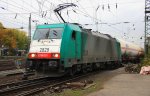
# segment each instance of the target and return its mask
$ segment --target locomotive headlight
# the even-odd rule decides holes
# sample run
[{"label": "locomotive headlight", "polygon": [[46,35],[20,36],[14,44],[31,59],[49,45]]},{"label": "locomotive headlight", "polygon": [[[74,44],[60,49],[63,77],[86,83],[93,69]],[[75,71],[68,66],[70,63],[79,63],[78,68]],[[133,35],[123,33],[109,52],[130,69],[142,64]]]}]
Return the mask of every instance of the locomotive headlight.
[{"label": "locomotive headlight", "polygon": [[33,59],[36,55],[37,54],[31,54],[31,56]]},{"label": "locomotive headlight", "polygon": [[30,53],[29,56],[29,58],[35,58],[36,56],[36,54],[34,53]]},{"label": "locomotive headlight", "polygon": [[60,58],[60,54],[58,53],[53,53],[52,57],[53,55],[53,58]]},{"label": "locomotive headlight", "polygon": [[59,54],[54,54],[54,57],[58,58]]}]

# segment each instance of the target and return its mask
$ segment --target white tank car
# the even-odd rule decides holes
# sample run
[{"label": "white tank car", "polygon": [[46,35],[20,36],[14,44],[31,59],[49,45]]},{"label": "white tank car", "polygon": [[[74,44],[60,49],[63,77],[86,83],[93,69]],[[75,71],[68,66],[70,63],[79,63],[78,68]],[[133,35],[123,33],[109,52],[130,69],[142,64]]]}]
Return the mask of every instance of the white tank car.
[{"label": "white tank car", "polygon": [[144,52],[143,48],[142,48],[139,46],[129,42],[119,39],[117,40],[120,42],[121,48],[122,56],[125,55],[126,55],[133,58],[134,57],[136,57],[143,56]]}]

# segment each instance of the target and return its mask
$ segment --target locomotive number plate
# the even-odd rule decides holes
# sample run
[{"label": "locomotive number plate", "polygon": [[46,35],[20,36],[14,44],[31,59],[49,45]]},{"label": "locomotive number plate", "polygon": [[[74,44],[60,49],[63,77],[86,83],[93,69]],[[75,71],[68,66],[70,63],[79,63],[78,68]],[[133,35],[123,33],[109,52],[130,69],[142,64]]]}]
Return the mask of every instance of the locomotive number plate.
[{"label": "locomotive number plate", "polygon": [[40,52],[49,52],[49,48],[40,48]]}]

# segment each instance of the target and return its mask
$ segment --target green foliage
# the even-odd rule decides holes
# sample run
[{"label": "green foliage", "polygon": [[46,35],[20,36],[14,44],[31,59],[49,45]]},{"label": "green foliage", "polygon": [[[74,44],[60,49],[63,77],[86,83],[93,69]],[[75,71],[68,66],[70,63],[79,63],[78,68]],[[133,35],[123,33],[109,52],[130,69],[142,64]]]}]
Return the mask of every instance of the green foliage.
[{"label": "green foliage", "polygon": [[27,35],[26,37],[26,32],[15,29],[5,28],[4,27],[1,22],[0,24],[0,47],[2,47],[2,46],[6,48],[9,48],[10,52],[14,49],[27,49],[28,39]]},{"label": "green foliage", "polygon": [[18,49],[26,49],[28,42],[28,37],[27,37],[25,32],[19,30],[13,29],[15,40],[16,38],[16,43],[18,44],[16,44]]},{"label": "green foliage", "polygon": [[3,29],[4,27],[2,23],[0,21],[0,29]]},{"label": "green foliage", "polygon": [[141,66],[150,66],[150,54],[146,56],[145,57],[142,61]]}]

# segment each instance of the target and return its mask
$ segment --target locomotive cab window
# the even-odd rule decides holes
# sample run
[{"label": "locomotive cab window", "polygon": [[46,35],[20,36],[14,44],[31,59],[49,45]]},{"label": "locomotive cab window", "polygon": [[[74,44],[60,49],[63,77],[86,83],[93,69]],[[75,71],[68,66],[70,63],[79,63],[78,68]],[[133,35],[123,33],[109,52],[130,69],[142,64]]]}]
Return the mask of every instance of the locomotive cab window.
[{"label": "locomotive cab window", "polygon": [[75,40],[76,40],[76,32],[74,30],[72,33],[72,39]]},{"label": "locomotive cab window", "polygon": [[54,28],[52,29],[51,29],[49,33],[49,37],[47,38],[52,39],[61,39],[62,37],[62,28]]},{"label": "locomotive cab window", "polygon": [[36,29],[35,33],[33,37],[33,40],[46,39],[61,39],[62,37],[63,28],[50,28],[52,29],[47,28],[45,29]]}]

